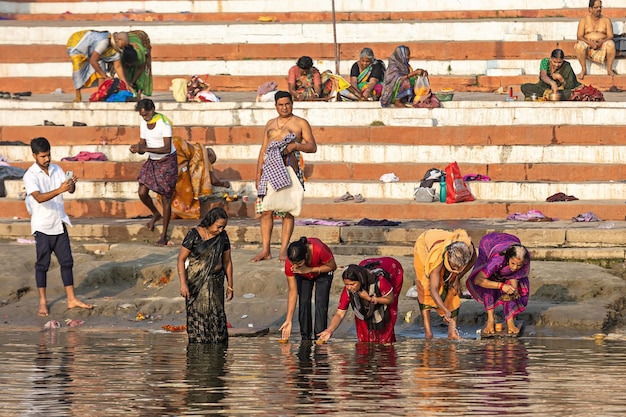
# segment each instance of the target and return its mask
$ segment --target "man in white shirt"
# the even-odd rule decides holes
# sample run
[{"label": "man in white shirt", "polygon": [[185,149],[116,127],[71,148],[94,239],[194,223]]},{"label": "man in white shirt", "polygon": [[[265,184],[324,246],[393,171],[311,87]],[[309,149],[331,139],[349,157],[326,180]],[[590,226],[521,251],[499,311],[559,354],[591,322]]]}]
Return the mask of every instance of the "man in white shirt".
[{"label": "man in white shirt", "polygon": [[[152,213],[152,219],[148,222],[147,226],[150,231],[154,231],[156,222],[163,219],[163,228],[160,239],[155,243],[158,247],[168,245],[167,233],[171,214],[171,205],[176,186],[178,175],[178,163],[176,149],[172,141],[172,123],[167,117],[155,111],[155,105],[151,99],[142,99],[137,104],[135,108],[142,118],[140,126],[140,142],[130,146],[130,152],[142,154],[147,152],[149,157],[142,167],[138,177],[139,186],[138,191],[139,198]],[[163,214],[158,211],[149,194],[150,190],[160,195],[162,200]]]},{"label": "man in white shirt", "polygon": [[73,259],[66,224],[72,226],[64,208],[63,193],[67,192],[74,193],[77,179],[70,170],[67,176],[58,165],[50,163],[50,144],[46,138],[41,137],[31,140],[31,149],[35,162],[26,172],[23,179],[27,195],[26,200],[26,205],[31,217],[31,231],[36,241],[36,282],[39,294],[39,316],[49,316],[46,294],[47,273],[53,251],[60,265],[61,277],[66,291],[68,308],[81,308],[90,309],[94,306],[85,303],[76,298],[74,290],[73,267]]}]

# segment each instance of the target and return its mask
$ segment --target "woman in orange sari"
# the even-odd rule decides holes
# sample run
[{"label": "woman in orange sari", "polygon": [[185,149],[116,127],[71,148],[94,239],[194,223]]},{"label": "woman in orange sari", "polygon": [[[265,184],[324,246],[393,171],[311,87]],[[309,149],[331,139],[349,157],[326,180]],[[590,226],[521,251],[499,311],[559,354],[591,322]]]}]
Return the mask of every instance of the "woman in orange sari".
[{"label": "woman in orange sari", "polygon": [[459,229],[451,231],[432,229],[421,234],[416,241],[414,248],[414,263],[416,274],[416,287],[418,294],[418,301],[424,324],[425,332],[425,337],[428,341],[434,337],[431,329],[430,312],[434,309],[448,324],[448,339],[459,339],[460,337],[456,329],[456,325],[460,304],[460,281],[463,275],[471,269],[476,260],[476,253],[470,237],[465,230]]}]

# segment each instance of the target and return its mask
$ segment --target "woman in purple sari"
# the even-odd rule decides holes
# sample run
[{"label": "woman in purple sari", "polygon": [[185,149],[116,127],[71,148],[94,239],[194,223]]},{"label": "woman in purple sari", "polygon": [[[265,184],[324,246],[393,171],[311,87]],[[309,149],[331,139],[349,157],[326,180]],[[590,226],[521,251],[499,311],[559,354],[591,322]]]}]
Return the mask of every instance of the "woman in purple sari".
[{"label": "woman in purple sari", "polygon": [[388,64],[387,69],[384,75],[384,81],[380,100],[382,108],[391,106],[402,107],[409,103],[412,103],[415,95],[414,91],[415,77],[424,75],[428,77],[428,71],[421,69],[413,70],[409,63],[410,59],[410,50],[406,45],[402,45],[395,48],[388,60]]},{"label": "woman in purple sari", "polygon": [[527,250],[516,236],[505,233],[489,233],[482,238],[479,245],[479,253],[474,267],[466,283],[467,288],[474,299],[479,302],[483,303],[488,316],[486,325],[481,334],[491,335],[495,333],[494,309],[501,305],[506,322],[508,335],[517,335],[520,329],[515,326],[514,318],[524,310],[528,302],[530,285],[528,277],[530,268],[530,256]]}]

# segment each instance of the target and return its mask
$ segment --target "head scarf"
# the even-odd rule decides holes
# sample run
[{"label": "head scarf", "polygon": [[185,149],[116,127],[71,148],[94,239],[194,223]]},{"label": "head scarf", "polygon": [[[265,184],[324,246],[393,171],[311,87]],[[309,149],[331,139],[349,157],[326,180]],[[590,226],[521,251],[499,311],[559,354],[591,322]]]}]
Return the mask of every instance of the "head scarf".
[{"label": "head scarf", "polygon": [[402,45],[397,47],[396,48],[388,60],[388,65],[385,74],[383,88],[381,96],[381,105],[385,106],[389,105],[397,82],[400,78],[409,74],[411,70],[407,57],[410,49],[406,46]]},{"label": "head scarf", "polygon": [[[374,304],[364,300],[358,294],[354,294],[348,291],[349,298],[356,317],[366,322],[369,330],[378,330],[384,327],[388,323],[389,317],[388,306],[383,304]],[[358,281],[361,285],[361,289],[366,291],[371,296],[381,297],[379,285],[379,275],[371,272],[367,269],[359,265],[351,264],[343,271],[342,279],[348,279],[352,281]]]}]

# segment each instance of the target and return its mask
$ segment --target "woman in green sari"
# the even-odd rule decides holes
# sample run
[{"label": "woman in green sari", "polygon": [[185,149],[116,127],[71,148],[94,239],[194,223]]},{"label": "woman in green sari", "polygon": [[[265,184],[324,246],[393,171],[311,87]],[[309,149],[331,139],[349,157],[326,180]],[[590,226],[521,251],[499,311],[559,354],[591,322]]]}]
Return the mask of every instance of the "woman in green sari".
[{"label": "woman in green sari", "polygon": [[375,101],[379,100],[382,91],[385,69],[385,65],[382,61],[375,58],[373,50],[366,47],[361,50],[358,61],[352,65],[350,75],[350,87],[340,92],[341,96],[350,100],[358,101],[362,101],[366,100]]},{"label": "woman in green sari", "polygon": [[153,88],[153,83],[151,67],[151,44],[148,36],[144,31],[138,30],[128,32],[129,38],[129,45],[124,50],[122,54],[122,59],[126,78],[137,95],[138,99],[143,94],[147,96],[151,96]]},{"label": "woman in green sari", "polygon": [[540,65],[539,83],[529,83],[521,85],[521,90],[527,100],[534,94],[538,97],[543,97],[552,93],[556,93],[560,92],[563,100],[569,100],[571,95],[572,91],[581,85],[577,80],[574,72],[569,62],[564,60],[564,52],[560,49],[556,49],[552,51],[550,58],[543,58]]}]

